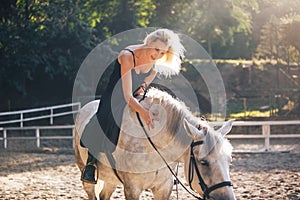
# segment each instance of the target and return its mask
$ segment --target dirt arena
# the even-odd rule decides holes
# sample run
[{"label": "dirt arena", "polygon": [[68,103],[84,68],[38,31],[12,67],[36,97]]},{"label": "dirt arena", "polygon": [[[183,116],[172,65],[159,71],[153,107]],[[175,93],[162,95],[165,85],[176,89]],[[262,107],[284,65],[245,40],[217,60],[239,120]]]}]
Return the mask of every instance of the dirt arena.
[{"label": "dirt arena", "polygon": [[[28,152],[15,151],[0,149],[0,200],[4,199],[8,200],[13,199],[45,199],[49,200],[64,199],[86,199],[87,197],[81,186],[79,170],[74,163],[74,157],[71,151],[59,152],[42,151]],[[253,199],[258,200],[275,199],[282,200],[289,199],[293,200],[300,199],[300,156],[299,145],[289,147],[292,149],[288,152],[262,153],[253,154],[233,153],[233,162],[231,168],[231,177],[234,185],[234,189],[237,199]],[[189,200],[194,199],[179,186],[179,193],[178,195],[180,200]],[[124,199],[122,187],[118,187],[111,199]],[[142,195],[141,199],[145,200],[152,199],[151,192],[146,190]],[[176,194],[175,185],[171,198],[173,200],[177,199]],[[180,177],[183,178],[182,171],[182,167],[180,167]]]}]

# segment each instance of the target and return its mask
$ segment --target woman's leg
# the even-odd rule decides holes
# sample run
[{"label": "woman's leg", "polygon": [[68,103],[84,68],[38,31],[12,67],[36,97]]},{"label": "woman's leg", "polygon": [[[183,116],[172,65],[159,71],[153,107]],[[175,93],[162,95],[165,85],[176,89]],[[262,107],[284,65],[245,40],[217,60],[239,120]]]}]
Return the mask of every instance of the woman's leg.
[{"label": "woman's leg", "polygon": [[95,146],[97,146],[97,141],[99,141],[99,139],[97,133],[99,131],[97,127],[97,119],[95,115],[86,126],[81,138],[80,145],[85,148],[88,148],[88,157],[86,163],[86,165],[82,173],[81,177],[81,181],[89,183],[97,184],[97,180],[95,178],[95,173],[97,166],[97,158],[94,157],[96,151]]},{"label": "woman's leg", "polygon": [[88,156],[87,160],[86,164],[87,163],[84,169],[81,177],[81,181],[85,181],[84,182],[96,184],[97,182],[97,180],[95,178],[95,172],[97,164],[97,159],[89,152],[88,151]]}]

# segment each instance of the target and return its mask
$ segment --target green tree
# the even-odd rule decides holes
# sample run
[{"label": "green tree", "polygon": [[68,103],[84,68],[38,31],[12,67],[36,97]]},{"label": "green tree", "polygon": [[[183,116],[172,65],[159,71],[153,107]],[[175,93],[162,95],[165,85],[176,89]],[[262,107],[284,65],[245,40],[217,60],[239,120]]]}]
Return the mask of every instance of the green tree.
[{"label": "green tree", "polygon": [[263,58],[267,58],[274,59],[278,60],[281,55],[280,48],[281,43],[282,39],[282,35],[281,33],[279,20],[275,15],[271,15],[269,22],[265,24],[262,28],[261,33],[260,43],[257,48],[258,56]]},{"label": "green tree", "polygon": [[[2,102],[12,98],[14,104],[21,103],[24,107],[23,99],[36,99],[40,98],[37,90],[47,91],[47,88],[51,88],[51,84],[55,84],[58,78],[64,79],[67,83],[65,85],[71,84],[75,76],[77,70],[86,54],[95,46],[97,40],[93,34],[93,29],[86,23],[78,18],[81,13],[72,1],[68,0],[56,0],[50,1],[42,0],[38,1],[26,0],[19,0],[17,1],[2,1],[1,9],[8,10],[1,15],[0,31],[0,61],[1,65],[0,82]],[[51,94],[50,99],[58,96],[57,94]],[[66,94],[60,99],[66,98]]]},{"label": "green tree", "polygon": [[202,0],[198,1],[164,1],[157,4],[157,8],[154,19],[150,22],[158,26],[169,27],[187,34],[191,36],[206,47],[210,55],[213,55],[213,46],[220,48],[220,46],[226,46],[234,44],[234,33],[244,33],[244,35],[250,35],[252,28],[252,18],[251,11],[258,9],[258,5],[256,1],[245,1],[247,0],[240,1],[212,0],[208,1]]},{"label": "green tree", "polygon": [[129,29],[140,27],[144,27],[148,26],[150,20],[156,7],[153,0],[140,0],[136,1],[132,0],[91,0],[84,2],[77,0],[77,4],[83,11],[85,15],[81,15],[81,18],[89,22],[91,26],[97,29],[100,38],[105,39],[113,35]]},{"label": "green tree", "polygon": [[20,106],[24,107],[28,105],[32,106],[43,103],[46,104],[65,101],[70,101],[73,83],[74,78],[81,63],[89,52],[100,42],[112,35],[131,28],[142,27],[146,27],[148,24],[156,7],[152,0],[141,0],[137,1],[131,0],[122,1],[118,0],[90,0],[86,1],[74,0],[6,0],[0,2],[0,61],[1,65],[0,72],[0,86],[1,108],[6,108],[6,102],[10,100],[12,107]]},{"label": "green tree", "polygon": [[287,62],[289,63],[290,61],[299,63],[298,64],[299,66],[300,62],[300,39],[299,35],[300,29],[300,14],[292,13],[288,14],[290,15],[285,15],[285,16],[281,18],[282,31],[283,37],[283,45],[285,46],[287,58]]},{"label": "green tree", "polygon": [[273,0],[267,4],[262,12],[262,16],[265,20],[263,24],[260,32],[260,36],[259,43],[256,50],[256,55],[261,58],[266,58],[270,59],[283,60],[289,63],[292,62],[299,62],[299,43],[300,39],[298,32],[296,32],[300,30],[299,26],[300,22],[300,12],[298,8],[300,7],[300,1],[298,0],[293,1],[291,0],[287,4],[279,0]]}]

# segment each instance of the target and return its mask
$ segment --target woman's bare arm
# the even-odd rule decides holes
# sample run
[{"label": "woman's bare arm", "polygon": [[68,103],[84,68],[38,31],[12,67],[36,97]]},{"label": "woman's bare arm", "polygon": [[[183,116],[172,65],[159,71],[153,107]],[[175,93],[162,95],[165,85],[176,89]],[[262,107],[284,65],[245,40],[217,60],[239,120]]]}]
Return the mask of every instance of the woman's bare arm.
[{"label": "woman's bare arm", "polygon": [[131,71],[134,67],[133,58],[132,59],[132,54],[126,53],[125,52],[121,54],[119,58],[118,58],[121,65],[121,75],[123,92],[124,98],[127,103],[130,107],[141,115],[141,116],[151,128],[154,128],[152,121],[151,113],[146,109],[133,97],[132,92],[132,80]]}]

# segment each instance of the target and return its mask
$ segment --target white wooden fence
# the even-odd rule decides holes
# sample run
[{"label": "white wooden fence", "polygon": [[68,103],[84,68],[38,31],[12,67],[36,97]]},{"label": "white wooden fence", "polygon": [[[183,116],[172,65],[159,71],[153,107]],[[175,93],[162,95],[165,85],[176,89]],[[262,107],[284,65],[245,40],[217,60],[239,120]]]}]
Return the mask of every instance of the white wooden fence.
[{"label": "white wooden fence", "polygon": [[[74,146],[74,125],[53,125],[53,118],[66,115],[77,113],[80,108],[80,103],[70,103],[72,104],[67,104],[55,106],[27,110],[10,112],[4,112],[0,113],[0,116],[11,115],[20,115],[19,119],[13,120],[4,121],[0,121],[0,126],[3,124],[20,123],[20,127],[0,127],[0,134],[2,131],[2,137],[0,136],[0,142],[2,139],[4,148],[7,148],[7,140],[22,139],[32,139],[36,140],[36,145],[39,149],[41,139],[73,139],[73,148]],[[262,126],[262,134],[229,134],[227,137],[230,139],[264,139],[265,147],[265,151],[270,151],[270,138],[300,138],[300,134],[292,134],[288,133],[278,134],[271,134],[271,126],[282,125],[286,126],[289,125],[300,125],[300,120],[292,120],[288,121],[237,121],[233,122],[233,126]],[[62,130],[67,129],[72,129],[72,136],[41,136],[40,131],[43,130],[58,130],[58,129]],[[24,126],[24,122],[42,119],[44,119],[49,117],[51,126]],[[14,130],[35,130],[35,136],[19,136],[15,137],[11,136],[9,138],[10,131]],[[29,113],[38,112],[41,111],[48,111],[51,112],[47,115],[33,117],[24,118],[24,114]],[[75,108],[73,106],[77,107],[71,111],[67,111],[58,113],[53,112],[58,109],[69,107]],[[221,126],[224,122],[211,122],[209,123],[215,126]]]},{"label": "white wooden fence", "polygon": [[[0,121],[0,126],[6,124],[20,123],[20,127],[23,127],[24,123],[25,122],[32,121],[49,118],[50,122],[50,125],[53,125],[53,118],[73,114],[77,113],[81,106],[82,105],[78,102],[76,103],[72,103],[60,105],[46,107],[40,108],[30,109],[18,111],[6,112],[2,112],[0,113],[0,117],[3,116],[11,116],[15,115],[19,116],[19,119]],[[48,112],[46,111],[50,112],[48,114],[39,116],[31,117],[26,117],[25,115],[30,113],[30,114],[34,113],[43,112]],[[55,110],[61,109],[65,109],[63,108],[70,108],[73,110],[69,111],[55,113]]]},{"label": "white wooden fence", "polygon": [[[300,125],[300,120],[292,120],[288,121],[237,121],[233,122],[233,126],[261,126],[262,128],[262,133],[261,135],[255,134],[230,134],[226,136],[230,139],[264,139],[265,149],[265,151],[270,151],[270,140],[271,138],[275,139],[286,138],[300,138],[300,134],[292,134],[288,133],[278,134],[271,135],[271,126],[282,125],[286,126],[287,125]],[[220,122],[211,122],[210,124],[217,126],[220,126],[224,123]]]},{"label": "white wooden fence", "polygon": [[[61,125],[57,126],[42,126],[22,127],[10,127],[0,128],[0,131],[3,131],[3,137],[0,137],[0,140],[3,140],[3,146],[6,150],[7,146],[7,141],[10,140],[36,140],[36,147],[39,148],[40,148],[40,143],[41,139],[68,139],[73,140],[73,145],[72,145],[74,149],[74,145],[75,147],[74,140],[75,133],[74,129],[74,125]],[[66,129],[72,129],[72,136],[41,136],[40,133],[41,130],[63,130]],[[13,136],[8,137],[9,130],[10,131],[19,130],[19,131],[28,130],[34,130],[35,132],[35,136],[17,136],[13,137]]]},{"label": "white wooden fence", "polygon": [[[3,125],[19,123],[19,127],[0,127],[0,138],[3,142],[3,146],[6,150],[8,144],[8,140],[32,140],[32,139],[36,140],[36,147],[40,148],[41,139],[69,139],[73,140],[73,148],[74,146],[74,124],[68,125],[54,125],[54,118],[63,116],[72,115],[78,112],[81,106],[81,103],[70,103],[68,104],[59,105],[53,106],[40,108],[9,112],[0,112],[0,116],[4,117],[11,116],[19,116],[18,119],[0,121],[0,126]],[[41,136],[41,130],[65,130],[67,129],[72,130],[72,135],[64,136]],[[45,126],[24,126],[24,123],[30,121],[34,121],[42,119],[46,119],[49,118],[49,125]],[[35,130],[35,136],[9,136],[10,131],[22,131],[25,130]],[[34,113],[36,115],[40,114],[37,112],[50,112],[45,115],[45,114],[33,117],[26,117],[26,114],[30,114]],[[60,109],[67,109],[68,111],[57,112]],[[1,136],[2,131],[2,138]]]}]

